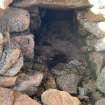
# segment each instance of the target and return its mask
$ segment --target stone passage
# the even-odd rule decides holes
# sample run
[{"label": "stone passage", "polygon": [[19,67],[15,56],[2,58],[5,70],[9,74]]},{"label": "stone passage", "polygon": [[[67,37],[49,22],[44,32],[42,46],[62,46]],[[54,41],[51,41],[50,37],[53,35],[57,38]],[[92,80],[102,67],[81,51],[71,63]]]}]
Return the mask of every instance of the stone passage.
[{"label": "stone passage", "polygon": [[105,103],[105,26],[105,0],[0,0],[0,105],[104,105]]}]

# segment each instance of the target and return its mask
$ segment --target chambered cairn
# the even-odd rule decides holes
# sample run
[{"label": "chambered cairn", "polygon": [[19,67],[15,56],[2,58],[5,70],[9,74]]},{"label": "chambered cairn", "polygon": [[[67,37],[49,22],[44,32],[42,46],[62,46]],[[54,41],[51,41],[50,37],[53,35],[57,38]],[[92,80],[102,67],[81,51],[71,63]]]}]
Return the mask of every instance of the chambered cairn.
[{"label": "chambered cairn", "polygon": [[0,105],[105,105],[105,0],[0,0]]}]

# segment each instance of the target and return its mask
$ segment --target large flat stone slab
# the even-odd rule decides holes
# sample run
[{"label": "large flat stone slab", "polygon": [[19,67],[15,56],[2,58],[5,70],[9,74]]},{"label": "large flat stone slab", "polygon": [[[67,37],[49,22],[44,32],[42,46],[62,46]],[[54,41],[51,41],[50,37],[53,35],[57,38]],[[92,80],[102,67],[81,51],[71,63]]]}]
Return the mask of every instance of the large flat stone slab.
[{"label": "large flat stone slab", "polygon": [[60,9],[63,8],[61,9],[73,8],[77,8],[90,6],[90,2],[89,4],[88,0],[24,0],[20,1],[20,0],[16,2],[15,1],[14,6],[19,7],[28,7],[32,5],[35,5],[41,7],[56,8]]}]

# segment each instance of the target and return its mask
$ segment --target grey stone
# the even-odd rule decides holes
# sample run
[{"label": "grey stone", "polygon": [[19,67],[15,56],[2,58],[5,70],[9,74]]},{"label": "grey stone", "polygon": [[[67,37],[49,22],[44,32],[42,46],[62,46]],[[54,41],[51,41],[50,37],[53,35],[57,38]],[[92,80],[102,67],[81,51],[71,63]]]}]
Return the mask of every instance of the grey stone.
[{"label": "grey stone", "polygon": [[105,37],[105,33],[102,29],[101,30],[99,26],[100,22],[93,22],[86,20],[88,19],[83,19],[85,18],[78,12],[77,14],[77,18],[79,22],[84,28],[84,29],[90,33],[94,36],[98,38],[102,38]]},{"label": "grey stone", "polygon": [[97,88],[103,93],[105,93],[105,67],[104,67],[101,72],[99,76],[98,74],[97,83]]},{"label": "grey stone", "polygon": [[3,32],[7,31],[8,28],[9,30],[9,32],[20,32],[24,31],[28,29],[30,24],[30,15],[28,11],[23,9],[15,8],[8,8],[5,12],[3,16],[0,17],[0,31]]},{"label": "grey stone", "polygon": [[29,0],[31,1],[27,0],[24,0],[20,1],[21,0],[17,1],[14,3],[14,6],[19,7],[24,7],[22,8],[33,6],[31,5],[35,5],[41,7],[54,8],[58,8],[56,9],[62,8],[64,9],[67,8],[65,9],[70,8],[74,8],[85,7],[90,6],[89,2],[86,0],[66,0],[68,1],[62,0],[50,0],[52,1],[46,0]]},{"label": "grey stone", "polygon": [[66,75],[58,76],[56,80],[57,84],[59,87],[61,89],[68,92],[73,94],[77,94],[77,87],[80,80],[80,77],[78,75],[74,74],[68,74]]},{"label": "grey stone", "polygon": [[103,98],[99,100],[94,104],[97,105],[105,105],[105,98]]},{"label": "grey stone", "polygon": [[0,75],[7,76],[13,76],[17,74],[19,72],[20,72],[21,69],[23,65],[23,57],[21,51],[17,46],[17,43],[16,46],[12,43],[10,41],[10,36],[8,32],[7,32],[3,35],[6,37],[3,37],[3,43],[1,45],[1,49],[3,46],[3,51],[1,52],[0,65]]},{"label": "grey stone", "polygon": [[[94,99],[94,100],[98,100],[102,99],[103,95],[101,92],[97,91],[96,91],[92,93],[92,95]],[[100,105],[100,104],[99,103],[99,105]]]},{"label": "grey stone", "polygon": [[38,30],[40,28],[41,24],[41,14],[39,10],[40,9],[34,6],[33,6],[28,9],[28,10],[30,14],[30,28],[32,32]]},{"label": "grey stone", "polygon": [[104,57],[103,53],[95,52],[93,52],[89,54],[89,62],[91,62],[91,66],[92,70],[96,70],[94,72],[96,73],[96,77],[97,76],[100,74],[103,63],[104,59]]},{"label": "grey stone", "polygon": [[95,45],[96,46],[94,46],[96,51],[105,51],[105,36],[104,38],[98,39]]}]

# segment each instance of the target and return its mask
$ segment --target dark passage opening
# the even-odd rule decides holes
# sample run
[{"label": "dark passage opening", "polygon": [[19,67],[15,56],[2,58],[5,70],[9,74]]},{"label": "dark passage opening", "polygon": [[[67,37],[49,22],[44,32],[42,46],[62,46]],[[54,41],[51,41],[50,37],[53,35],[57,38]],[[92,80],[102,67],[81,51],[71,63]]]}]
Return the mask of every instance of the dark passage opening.
[{"label": "dark passage opening", "polygon": [[[76,15],[75,10],[62,10],[64,11],[56,10],[43,10],[42,8],[41,13],[43,13],[43,11],[47,11],[43,14],[46,14],[42,17],[41,18],[42,24],[40,28],[36,33],[35,31],[36,36],[35,37],[35,41],[37,45],[37,47],[35,47],[35,62],[41,63],[45,63],[48,67],[50,69],[57,65],[59,63],[65,63],[69,62],[69,60],[77,58],[79,59],[78,54],[80,54],[79,50],[80,44],[78,38],[77,38],[79,34],[78,33],[78,23],[76,19]],[[72,52],[71,50],[72,48]]]},{"label": "dark passage opening", "polygon": [[51,24],[55,21],[64,21],[64,20],[68,21],[68,22],[70,25],[70,30],[72,33],[76,33],[78,28],[77,23],[75,10],[52,10],[48,9],[46,10],[43,9],[39,11],[42,13],[43,11],[47,11],[43,14],[45,14],[45,16],[41,17],[41,26],[39,30],[37,31],[36,38],[35,38],[38,45],[43,43],[41,42],[45,40],[44,39],[46,36],[46,34],[50,27],[49,28],[50,24]]}]

